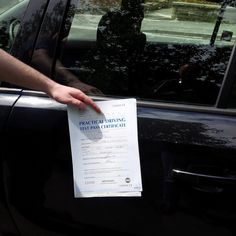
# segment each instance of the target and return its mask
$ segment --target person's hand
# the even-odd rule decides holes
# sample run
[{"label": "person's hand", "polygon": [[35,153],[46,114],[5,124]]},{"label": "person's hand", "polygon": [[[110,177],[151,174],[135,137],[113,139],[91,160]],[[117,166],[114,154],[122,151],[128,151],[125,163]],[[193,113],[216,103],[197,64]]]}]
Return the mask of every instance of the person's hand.
[{"label": "person's hand", "polygon": [[79,108],[80,109],[84,110],[88,104],[90,106],[98,112],[100,113],[101,111],[97,104],[90,98],[81,91],[81,90],[74,88],[58,84],[55,84],[50,90],[49,94],[52,98],[61,103],[69,105],[73,105]]},{"label": "person's hand", "polygon": [[76,88],[80,90],[86,94],[97,95],[104,95],[99,89],[95,87],[88,84],[82,82],[78,80],[75,81],[71,82],[70,81],[67,85],[71,86],[72,87]]}]

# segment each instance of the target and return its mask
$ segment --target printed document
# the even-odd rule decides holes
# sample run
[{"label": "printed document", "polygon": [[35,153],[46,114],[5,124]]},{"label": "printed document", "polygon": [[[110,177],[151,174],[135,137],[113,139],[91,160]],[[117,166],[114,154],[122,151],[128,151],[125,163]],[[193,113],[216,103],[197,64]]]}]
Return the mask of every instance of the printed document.
[{"label": "printed document", "polygon": [[137,121],[137,110],[136,99],[120,99],[108,101],[97,102],[103,113],[98,113],[89,107],[82,111],[72,106],[68,106],[68,119],[71,145],[74,183],[74,191],[75,197],[97,197],[136,196],[141,196],[142,188],[141,174],[139,154],[138,144]]}]

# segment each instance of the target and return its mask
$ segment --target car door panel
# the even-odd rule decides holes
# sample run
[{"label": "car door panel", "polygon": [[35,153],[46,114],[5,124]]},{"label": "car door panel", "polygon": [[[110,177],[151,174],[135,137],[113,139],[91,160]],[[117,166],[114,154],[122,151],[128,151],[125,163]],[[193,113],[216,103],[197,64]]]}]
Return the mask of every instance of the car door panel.
[{"label": "car door panel", "polygon": [[[58,104],[45,97],[31,96],[23,97],[17,102],[9,120],[8,127],[8,134],[7,138],[6,157],[8,167],[5,171],[9,178],[7,178],[7,190],[9,193],[8,199],[10,209],[22,235],[36,235],[43,232],[43,235],[57,235],[50,231],[50,229],[44,231],[38,226],[34,224],[34,218],[38,219],[47,217],[47,214],[42,214],[44,198],[44,186],[51,173],[53,159],[57,156],[50,152],[55,148],[54,144],[53,135],[56,126],[61,119],[59,114],[63,114],[58,108]],[[14,148],[10,149],[12,143]],[[59,125],[63,127],[63,122]]]},{"label": "car door panel", "polygon": [[20,95],[20,91],[1,88],[0,91],[0,141],[1,145],[0,158],[0,176],[1,174],[0,183],[0,233],[3,233],[15,235],[17,234],[17,229],[14,224],[14,221],[12,221],[11,214],[9,213],[4,192],[4,180],[2,179],[3,175],[4,155],[4,148],[3,148],[6,144],[6,135],[7,131],[6,128],[7,122],[15,102],[16,102]]},{"label": "car door panel", "polygon": [[[13,216],[19,228],[20,232],[24,235],[34,235],[42,233],[45,235],[73,235],[76,233],[85,233],[87,234],[96,232],[107,233],[101,226],[95,226],[90,222],[77,221],[70,214],[74,211],[73,185],[69,135],[67,117],[65,108],[48,98],[42,97],[26,96],[22,96],[15,106],[9,121],[8,130],[9,130],[7,139],[11,141],[11,145],[14,145],[14,150],[7,146],[7,165],[6,174],[9,176],[7,186],[9,204]],[[108,232],[113,234],[112,229]]]},{"label": "car door panel", "polygon": [[0,129],[2,132],[7,121],[7,119],[12,107],[16,101],[19,97],[20,96],[16,94],[12,94],[8,92],[10,91],[4,91],[4,89],[0,89],[2,90],[0,96],[1,96],[0,99],[1,104],[0,102],[1,109],[0,112]]},{"label": "car door panel", "polygon": [[[101,232],[105,234],[124,235],[151,235],[155,234],[166,235],[172,234],[177,230],[184,235],[188,235],[189,231],[188,227],[194,227],[197,233],[209,232],[205,235],[223,235],[231,235],[235,211],[233,201],[235,193],[231,185],[217,180],[211,181],[203,174],[222,177],[233,177],[236,170],[234,157],[235,153],[235,145],[234,132],[231,125],[236,121],[229,115],[205,114],[204,112],[176,110],[156,104],[152,106],[140,104],[138,108],[138,121],[140,156],[144,192],[142,198],[101,198],[75,199],[73,194],[73,177],[67,116],[65,107],[44,97],[37,97],[25,95],[17,103],[11,115],[8,128],[9,132],[8,139],[14,145],[14,149],[7,148],[7,160],[9,201],[17,219],[19,215],[34,225],[34,230],[44,230],[53,234],[74,235],[80,232],[87,233]],[[29,224],[19,225],[25,235],[32,235]],[[223,208],[231,219],[226,225],[220,217]],[[193,173],[195,178],[187,177],[185,172]],[[189,220],[188,226],[183,226],[185,219]],[[169,222],[176,222],[169,228]],[[179,221],[174,221],[177,216]]]}]

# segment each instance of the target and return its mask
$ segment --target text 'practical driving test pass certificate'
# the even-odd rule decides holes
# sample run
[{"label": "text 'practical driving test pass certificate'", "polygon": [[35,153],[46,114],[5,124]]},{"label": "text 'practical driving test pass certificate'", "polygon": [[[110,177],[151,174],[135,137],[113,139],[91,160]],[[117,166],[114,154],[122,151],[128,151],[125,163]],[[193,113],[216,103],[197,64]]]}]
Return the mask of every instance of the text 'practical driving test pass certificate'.
[{"label": "text 'practical driving test pass certificate'", "polygon": [[137,125],[137,108],[135,99],[122,99],[118,100],[97,102],[102,111],[100,114],[88,107],[84,112],[72,106],[68,106],[68,117],[70,136],[72,155],[74,186],[75,197],[90,197],[141,196],[142,188],[140,164],[138,144]]}]

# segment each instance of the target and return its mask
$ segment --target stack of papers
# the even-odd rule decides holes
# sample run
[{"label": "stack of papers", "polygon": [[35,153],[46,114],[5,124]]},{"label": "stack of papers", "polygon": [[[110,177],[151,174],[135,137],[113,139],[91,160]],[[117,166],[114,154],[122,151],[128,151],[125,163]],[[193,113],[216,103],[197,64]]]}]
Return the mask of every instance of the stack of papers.
[{"label": "stack of papers", "polygon": [[137,129],[137,107],[135,99],[119,99],[117,100],[97,102],[102,111],[100,114],[90,108],[82,111],[72,106],[68,106],[68,117],[72,156],[74,187],[74,194],[76,198],[83,197],[110,197],[133,196],[141,196],[142,188]]}]

